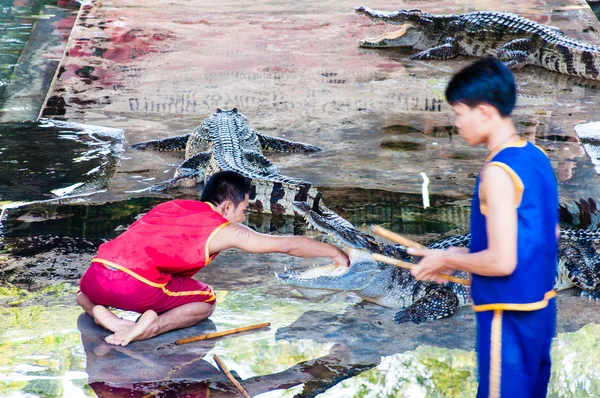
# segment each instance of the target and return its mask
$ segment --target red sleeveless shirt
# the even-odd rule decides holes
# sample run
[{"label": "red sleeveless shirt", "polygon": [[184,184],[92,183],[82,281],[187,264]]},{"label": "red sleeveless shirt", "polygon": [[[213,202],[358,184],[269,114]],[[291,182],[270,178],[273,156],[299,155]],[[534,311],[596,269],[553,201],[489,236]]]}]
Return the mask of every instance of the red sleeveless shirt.
[{"label": "red sleeveless shirt", "polygon": [[161,287],[167,284],[173,275],[191,277],[210,262],[218,253],[209,253],[208,247],[211,240],[222,228],[230,223],[215,211],[212,204],[189,200],[174,200],[158,205],[130,226],[123,234],[99,247],[97,257],[91,261],[103,264],[109,268],[114,268],[127,273],[139,280],[152,286]]}]

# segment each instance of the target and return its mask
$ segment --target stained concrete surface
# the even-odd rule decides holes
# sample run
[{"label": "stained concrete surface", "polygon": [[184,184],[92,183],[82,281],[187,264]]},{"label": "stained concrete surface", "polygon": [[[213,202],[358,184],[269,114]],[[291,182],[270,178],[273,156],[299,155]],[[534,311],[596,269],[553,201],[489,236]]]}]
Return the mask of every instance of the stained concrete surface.
[{"label": "stained concrete surface", "polygon": [[[286,175],[301,177],[319,186],[356,187],[418,193],[421,185],[420,172],[426,172],[431,180],[430,191],[464,198],[469,195],[485,148],[470,148],[446,129],[452,125],[452,116],[442,94],[451,74],[472,61],[464,57],[440,62],[409,61],[410,51],[359,49],[358,40],[394,28],[382,24],[374,25],[352,12],[358,4],[350,1],[328,2],[225,1],[217,3],[205,1],[182,1],[153,3],[96,1],[82,7],[69,50],[48,96],[66,104],[63,108],[47,107],[45,114],[125,129],[129,143],[183,133],[193,128],[218,108],[239,108],[257,131],[322,146],[324,152],[310,155],[270,155]],[[561,198],[567,200],[598,195],[598,179],[572,127],[577,123],[592,120],[598,113],[598,82],[583,80],[528,66],[516,73],[519,89],[519,105],[514,114],[519,132],[548,151],[561,183]],[[513,11],[539,22],[557,26],[576,39],[598,42],[600,25],[584,0],[566,3],[554,0],[496,3],[484,1],[418,2],[406,1],[392,5],[381,1],[368,2],[368,7],[382,9],[418,8],[435,13],[455,13],[479,10]],[[126,191],[145,188],[152,183],[132,179],[136,176],[160,179],[170,176],[181,155],[128,151],[111,183],[111,193],[119,197]]]},{"label": "stained concrete surface", "polygon": [[[357,39],[377,35],[390,27],[371,24],[351,12],[359,4],[346,1],[330,2],[173,1],[169,2],[97,1],[82,6],[61,70],[51,88],[49,105],[44,115],[124,129],[128,144],[187,132],[218,108],[239,108],[257,131],[322,146],[324,152],[310,155],[269,154],[285,174],[309,180],[336,200],[334,208],[357,224],[368,222],[375,212],[343,198],[359,189],[396,199],[396,194],[420,194],[422,171],[431,178],[430,193],[440,200],[433,207],[466,207],[485,148],[469,148],[452,131],[452,116],[442,94],[450,75],[472,60],[463,58],[441,62],[409,61],[407,50],[359,50]],[[393,325],[394,310],[353,303],[346,311],[310,311],[276,331],[276,339],[335,343],[328,355],[298,363],[281,372],[244,378],[244,385],[254,393],[306,383],[304,396],[312,396],[345,378],[377,364],[380,356],[414,349],[419,343],[471,350],[474,339],[474,317],[468,308],[448,319],[421,325]],[[598,177],[572,126],[595,119],[598,114],[598,82],[578,79],[528,66],[516,73],[520,93],[514,119],[521,134],[546,149],[559,179],[562,201],[598,196]],[[104,332],[83,316],[78,319],[92,388],[109,388],[102,393],[127,394],[139,387],[145,394],[161,388],[175,392],[190,389],[199,395],[208,389],[214,394],[235,395],[223,378],[203,362],[185,365],[186,361],[203,357],[202,347],[183,347],[175,354],[153,350],[154,344],[171,341],[173,335],[122,350],[101,344]],[[511,11],[560,28],[573,37],[598,43],[600,25],[584,2],[537,1],[492,3],[487,1],[439,2],[407,1],[393,5],[375,0],[365,5],[380,9],[418,8],[435,13],[493,10]],[[262,289],[266,300],[299,302],[288,289],[274,283],[273,274],[287,266],[301,271],[313,262],[279,255],[252,255],[228,250],[197,276],[219,290],[242,293],[252,288]],[[182,155],[132,151],[126,148],[106,191],[89,198],[90,204],[103,204],[144,195],[130,192],[171,176]],[[559,331],[575,331],[588,323],[600,323],[598,304],[575,297],[572,289],[559,295]],[[45,264],[70,265],[60,279],[76,280],[93,254],[84,240],[80,252],[54,248],[39,261],[26,257],[17,259],[39,274]],[[196,194],[182,190],[156,196],[158,200]],[[135,380],[122,379],[123,373],[134,367],[141,375]],[[395,215],[387,206],[377,217],[389,223]],[[186,336],[212,328],[208,322],[185,332]],[[441,231],[412,231],[418,239],[427,240],[426,232],[448,232],[453,226]],[[330,302],[354,302],[352,297],[338,294]],[[257,358],[236,359],[235,367],[254,362]],[[250,324],[265,321],[258,318],[242,318]],[[247,312],[237,308],[232,316],[243,317]],[[251,337],[239,336],[242,343]]]}]

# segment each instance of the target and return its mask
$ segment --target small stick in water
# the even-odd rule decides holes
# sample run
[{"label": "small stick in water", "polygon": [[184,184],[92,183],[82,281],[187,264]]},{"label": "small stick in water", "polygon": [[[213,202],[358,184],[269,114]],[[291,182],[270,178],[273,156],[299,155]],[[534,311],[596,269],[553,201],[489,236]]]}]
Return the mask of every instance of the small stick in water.
[{"label": "small stick in water", "polygon": [[370,227],[374,233],[378,235],[405,246],[420,249],[426,249],[426,247],[418,243],[393,232],[380,226],[374,225]]},{"label": "small stick in water", "polygon": [[427,173],[421,172],[420,174],[423,179],[422,190],[422,195],[423,205],[424,209],[430,207],[429,193],[428,190],[429,181],[430,181],[426,174]]},{"label": "small stick in water", "polygon": [[[376,253],[372,253],[371,255],[374,260],[378,261],[392,265],[409,270],[413,269],[416,265],[401,260],[395,259],[390,258]],[[440,274],[438,277],[452,282],[468,286],[471,284],[468,280],[444,274]]]},{"label": "small stick in water", "polygon": [[228,335],[261,328],[267,327],[271,325],[270,322],[254,325],[248,326],[231,329],[223,331],[196,336],[182,339],[175,341],[175,345],[180,345],[208,339],[220,337]]},{"label": "small stick in water", "polygon": [[229,371],[226,366],[217,355],[213,355],[215,356],[213,357],[219,368],[227,377],[234,385],[242,395],[246,398],[251,398],[250,396],[237,380],[233,377]]}]

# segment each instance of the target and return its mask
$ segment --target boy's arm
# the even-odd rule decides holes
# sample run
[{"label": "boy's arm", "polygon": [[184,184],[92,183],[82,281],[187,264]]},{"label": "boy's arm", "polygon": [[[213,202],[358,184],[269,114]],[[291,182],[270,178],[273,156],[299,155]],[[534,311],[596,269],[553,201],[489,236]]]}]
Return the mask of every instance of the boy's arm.
[{"label": "boy's arm", "polygon": [[338,265],[349,266],[349,261],[347,255],[342,251],[336,247],[327,243],[319,242],[310,238],[298,236],[275,236],[258,233],[243,225],[234,223],[227,226],[217,233],[213,239],[209,242],[209,249],[210,253],[215,253],[230,248],[237,248],[252,253],[270,253],[274,252],[287,254],[298,257],[331,257]]},{"label": "boy's arm", "polygon": [[487,249],[476,253],[468,254],[437,250],[425,250],[409,249],[409,253],[419,256],[424,256],[418,267],[414,267],[413,274],[419,280],[436,280],[438,274],[456,269],[485,276],[504,276],[512,274],[516,268],[517,258],[517,220],[516,187],[508,173],[500,167],[489,165],[483,169],[482,178],[482,189],[487,205],[487,213],[486,218],[488,245]]}]

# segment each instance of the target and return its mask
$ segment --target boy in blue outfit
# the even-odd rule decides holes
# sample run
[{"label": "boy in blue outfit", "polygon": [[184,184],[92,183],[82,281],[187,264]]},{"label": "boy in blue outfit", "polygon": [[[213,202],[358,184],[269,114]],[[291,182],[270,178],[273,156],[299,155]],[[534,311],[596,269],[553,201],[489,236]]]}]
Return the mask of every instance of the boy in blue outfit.
[{"label": "boy in blue outfit", "polygon": [[458,269],[472,273],[471,291],[477,322],[477,343],[479,378],[478,397],[545,397],[550,376],[550,350],[556,322],[555,292],[553,288],[556,272],[558,229],[558,193],[557,182],[549,161],[543,150],[519,137],[510,116],[516,101],[516,87],[513,75],[500,61],[493,59],[482,59],[458,72],[451,80],[446,90],[446,98],[456,115],[455,123],[461,136],[471,145],[486,144],[490,151],[478,176],[472,201],[470,231],[472,235],[469,249],[448,251],[410,249],[409,253],[424,257],[412,272],[418,280],[439,280],[437,275]]}]

